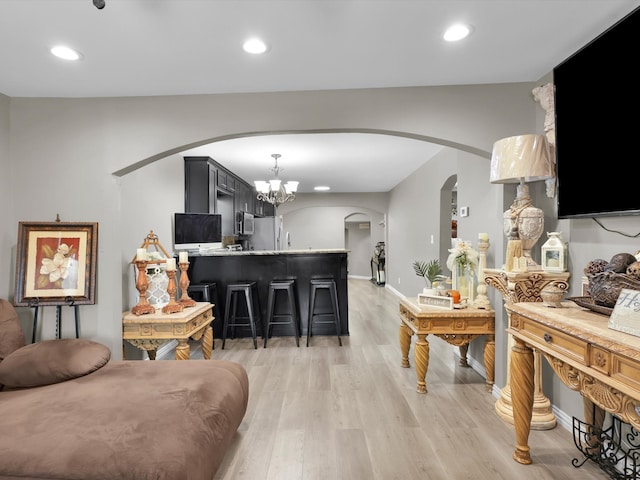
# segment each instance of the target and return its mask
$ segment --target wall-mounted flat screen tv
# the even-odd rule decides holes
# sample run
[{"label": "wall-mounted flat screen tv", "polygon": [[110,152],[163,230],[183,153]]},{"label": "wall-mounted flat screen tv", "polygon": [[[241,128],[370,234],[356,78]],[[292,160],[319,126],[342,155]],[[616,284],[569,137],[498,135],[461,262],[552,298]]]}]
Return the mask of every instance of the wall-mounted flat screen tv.
[{"label": "wall-mounted flat screen tv", "polygon": [[573,218],[639,214],[640,210],[640,194],[635,186],[636,169],[640,163],[638,121],[634,115],[640,114],[640,84],[637,73],[637,64],[640,57],[640,8],[635,10],[553,69],[555,105],[555,123],[558,190],[558,218]]},{"label": "wall-mounted flat screen tv", "polygon": [[174,250],[203,251],[222,248],[222,218],[220,214],[195,213],[174,213]]}]

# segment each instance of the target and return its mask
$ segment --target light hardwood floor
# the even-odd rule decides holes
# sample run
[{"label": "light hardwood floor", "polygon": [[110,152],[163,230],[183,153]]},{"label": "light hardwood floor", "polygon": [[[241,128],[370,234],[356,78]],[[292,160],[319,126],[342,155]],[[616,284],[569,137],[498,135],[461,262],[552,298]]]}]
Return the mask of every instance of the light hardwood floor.
[{"label": "light hardwood floor", "polygon": [[[415,369],[400,367],[398,299],[393,293],[366,280],[348,280],[350,337],[343,337],[343,346],[339,348],[336,336],[314,336],[308,349],[303,339],[298,349],[293,337],[273,337],[265,348],[254,349],[251,339],[227,340],[224,351],[216,339],[212,358],[237,361],[247,369],[250,380],[250,397],[247,413],[216,475],[215,480],[326,480],[330,479],[405,480],[484,480],[609,479],[593,462],[576,469],[571,463],[574,458],[582,459],[570,432],[561,426],[545,431],[531,430],[530,441],[533,465],[520,465],[511,458],[516,441],[513,426],[500,419],[494,411],[495,398],[485,390],[484,379],[475,370],[458,366],[458,349],[437,338],[430,337],[430,358],[427,382],[429,390],[426,395],[416,393]],[[194,347],[193,359],[202,354]]]}]

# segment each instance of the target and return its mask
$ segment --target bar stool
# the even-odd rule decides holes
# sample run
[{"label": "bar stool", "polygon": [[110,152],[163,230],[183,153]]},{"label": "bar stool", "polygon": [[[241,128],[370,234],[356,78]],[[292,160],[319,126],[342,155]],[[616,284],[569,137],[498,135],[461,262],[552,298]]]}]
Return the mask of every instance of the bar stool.
[{"label": "bar stool", "polygon": [[[309,345],[309,340],[312,335],[312,328],[313,324],[327,324],[331,323],[335,324],[336,332],[340,346],[342,346],[340,334],[340,316],[338,306],[337,289],[334,279],[310,279],[309,304],[309,308],[307,334],[307,348]],[[316,312],[316,304],[317,294],[321,291],[327,291],[328,300],[330,300],[331,312]],[[332,320],[327,320],[326,317],[332,317]]]},{"label": "bar stool", "polygon": [[197,302],[208,302],[214,304],[214,316],[217,320],[222,318],[221,309],[222,311],[221,305],[219,305],[217,291],[217,286],[216,282],[205,281],[205,282],[197,284],[190,284],[187,289],[188,296]]},{"label": "bar stool", "polygon": [[[213,312],[214,318],[219,322],[222,317],[222,309],[218,302],[217,287],[216,282],[204,281],[206,282],[195,284],[190,284],[187,289],[188,296],[197,302],[208,302],[213,304]],[[215,349],[215,342],[212,348]]]},{"label": "bar stool", "polygon": [[[285,279],[274,279],[269,283],[266,326],[264,333],[264,348],[267,348],[267,340],[270,334],[272,325],[289,325],[293,324],[296,344],[299,348],[299,340],[298,313],[295,289],[296,285],[296,280],[290,277]],[[278,292],[281,292],[287,296],[288,309],[286,312],[276,313],[276,301],[278,297]]]},{"label": "bar stool", "polygon": [[[256,325],[261,322],[260,315],[260,306],[256,281],[242,281],[228,284],[226,288],[226,297],[224,313],[224,321],[222,339],[222,349],[224,349],[228,327],[232,327],[232,336],[237,326],[250,327],[252,333],[254,348],[257,349]],[[241,305],[238,301],[239,296],[243,297],[247,315],[239,315],[240,311],[237,308]],[[245,320],[245,322],[239,322],[239,320]]]}]

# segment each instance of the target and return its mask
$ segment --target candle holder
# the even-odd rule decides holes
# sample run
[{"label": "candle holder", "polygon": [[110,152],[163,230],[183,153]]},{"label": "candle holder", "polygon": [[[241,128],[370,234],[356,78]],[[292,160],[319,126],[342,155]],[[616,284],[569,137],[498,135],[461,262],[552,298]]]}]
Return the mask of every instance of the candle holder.
[{"label": "candle holder", "polygon": [[162,313],[168,314],[180,312],[185,308],[175,300],[175,294],[177,289],[175,279],[176,274],[176,270],[165,270],[169,280],[167,288],[167,292],[169,293],[169,303],[162,308]]},{"label": "candle holder", "polygon": [[135,260],[135,264],[138,270],[138,274],[137,278],[136,287],[139,293],[139,303],[133,307],[131,311],[138,316],[144,314],[155,313],[155,308],[147,301],[146,294],[148,287],[148,281],[146,272],[148,261],[144,260]]},{"label": "candle holder", "polygon": [[181,297],[177,302],[182,305],[186,308],[190,307],[194,307],[196,305],[196,301],[190,298],[188,294],[188,287],[190,283],[187,272],[189,264],[189,262],[180,262],[179,266],[181,273],[179,281],[179,285],[181,290]]},{"label": "candle holder", "polygon": [[487,292],[487,286],[484,279],[484,271],[486,268],[486,254],[490,246],[488,238],[485,240],[479,240],[478,247],[479,255],[477,297],[472,304],[474,308],[492,310],[490,302],[486,294]]}]

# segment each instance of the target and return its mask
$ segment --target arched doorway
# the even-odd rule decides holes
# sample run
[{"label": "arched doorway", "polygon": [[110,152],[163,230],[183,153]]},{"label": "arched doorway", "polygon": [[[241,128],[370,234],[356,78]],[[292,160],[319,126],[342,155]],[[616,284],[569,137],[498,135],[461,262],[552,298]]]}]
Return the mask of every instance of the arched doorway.
[{"label": "arched doorway", "polygon": [[449,255],[448,251],[453,245],[452,240],[457,237],[457,194],[457,175],[451,175],[444,183],[441,189],[440,202],[440,250],[439,255],[441,265],[446,265],[446,261]]},{"label": "arched doorway", "polygon": [[371,219],[368,215],[361,213],[354,213],[344,218],[344,244],[346,249],[350,251],[348,258],[348,273],[349,277],[367,279],[371,278],[371,268],[370,264],[372,252],[373,252],[371,234]]}]

